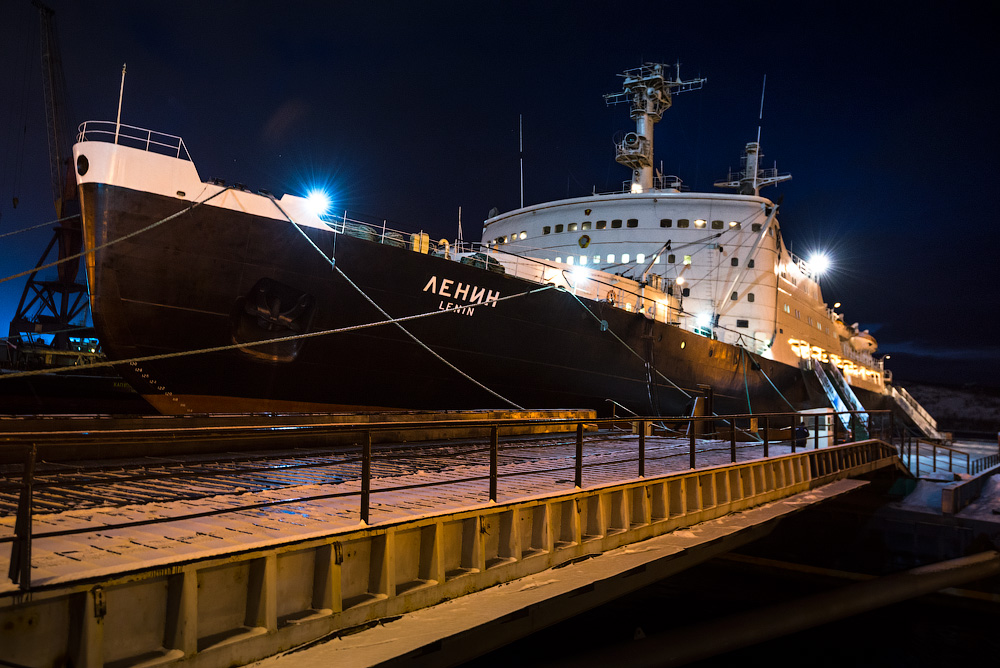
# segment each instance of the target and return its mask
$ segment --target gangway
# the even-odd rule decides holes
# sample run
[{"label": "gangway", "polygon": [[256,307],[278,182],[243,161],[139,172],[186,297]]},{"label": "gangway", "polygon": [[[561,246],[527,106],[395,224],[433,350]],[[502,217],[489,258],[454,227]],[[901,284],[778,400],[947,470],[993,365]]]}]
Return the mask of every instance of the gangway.
[{"label": "gangway", "polygon": [[866,410],[849,385],[841,372],[834,364],[828,362],[821,364],[833,385],[851,412],[850,420],[854,422],[858,433],[863,438],[869,438],[866,426],[868,419]]},{"label": "gangway", "polygon": [[825,364],[813,359],[802,361],[806,368],[813,371],[821,386],[827,399],[847,431],[851,431],[853,426],[854,432],[862,438],[868,438],[869,435],[865,426],[867,419],[867,413],[836,367],[831,364]]},{"label": "gangway", "polygon": [[938,431],[936,421],[904,388],[893,385],[888,385],[889,394],[895,403],[925,437],[936,440],[945,440],[945,435]]}]

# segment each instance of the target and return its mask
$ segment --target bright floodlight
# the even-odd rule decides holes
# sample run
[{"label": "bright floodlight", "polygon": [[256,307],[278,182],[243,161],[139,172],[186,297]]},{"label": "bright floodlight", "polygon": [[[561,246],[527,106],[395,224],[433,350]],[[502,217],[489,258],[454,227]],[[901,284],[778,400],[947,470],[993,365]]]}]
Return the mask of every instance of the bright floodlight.
[{"label": "bright floodlight", "polygon": [[829,269],[831,263],[829,257],[824,253],[814,253],[809,260],[809,265],[815,275],[821,275]]},{"label": "bright floodlight", "polygon": [[331,206],[331,201],[328,195],[321,190],[313,190],[306,197],[307,202],[312,212],[319,216],[325,215],[329,210]]}]

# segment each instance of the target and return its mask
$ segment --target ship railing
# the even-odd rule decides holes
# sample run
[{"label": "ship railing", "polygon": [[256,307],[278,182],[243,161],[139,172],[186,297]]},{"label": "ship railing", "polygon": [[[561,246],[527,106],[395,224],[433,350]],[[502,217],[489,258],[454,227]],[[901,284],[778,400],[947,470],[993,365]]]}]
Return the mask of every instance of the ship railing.
[{"label": "ship railing", "polygon": [[[681,178],[675,175],[659,175],[653,177],[652,190],[682,191],[690,191],[690,187],[684,186]],[[617,194],[632,193],[632,180],[622,181],[622,186],[620,190],[616,191],[598,193],[603,195],[610,194]]]},{"label": "ship railing", "polygon": [[[891,411],[868,411],[866,420],[871,438],[858,442],[857,435],[837,428],[840,421],[825,414],[783,413],[662,417],[658,416],[534,418],[375,423],[282,423],[278,414],[265,424],[247,424],[246,415],[214,416],[212,426],[162,425],[124,429],[115,421],[81,430],[5,434],[0,454],[7,463],[6,475],[0,482],[0,495],[19,495],[14,531],[0,536],[0,544],[11,543],[8,578],[24,592],[31,591],[32,541],[95,533],[252,511],[258,513],[288,505],[351,498],[346,509],[366,525],[371,523],[372,497],[377,496],[382,514],[396,503],[407,504],[411,490],[461,484],[467,489],[479,483],[482,504],[498,502],[501,485],[519,478],[533,481],[531,494],[537,494],[537,480],[548,480],[553,492],[591,484],[633,472],[636,480],[651,476],[686,475],[690,470],[771,459],[797,458],[802,461],[801,474],[809,479],[824,478],[856,467],[897,458]],[[297,494],[281,499],[255,497],[244,502],[191,513],[66,529],[33,530],[33,516],[41,510],[51,514],[55,498],[65,499],[67,489],[74,491],[74,498],[98,498],[117,486],[153,481],[175,483],[207,477],[235,482],[276,472],[327,470],[358,471],[351,489],[328,489],[307,497]],[[116,451],[124,445],[134,454],[136,445],[152,455],[178,449],[204,454],[224,451],[233,441],[260,449],[283,450],[309,442],[325,444],[316,448],[324,457],[310,456],[301,463],[253,464],[232,468],[206,470],[203,466],[138,471],[112,475],[67,478],[52,474],[49,467],[36,475],[36,463],[76,459],[80,452],[94,452],[98,446]],[[460,438],[462,445],[434,458],[450,457],[463,473],[415,485],[409,478],[393,484],[405,453],[413,460],[426,456],[427,444],[407,445],[417,442],[444,438]],[[518,450],[525,434],[575,434],[575,444],[562,437],[533,442],[532,449],[553,454],[527,466],[519,455],[516,466],[500,468],[501,457],[507,454],[500,434]],[[785,477],[792,467],[778,466],[773,475]],[[608,439],[612,433],[616,443],[614,455],[609,457]],[[634,439],[612,430],[626,424]],[[657,447],[647,447],[650,436],[662,439]],[[507,494],[525,493],[512,482]],[[373,444],[392,444],[391,448],[373,448]],[[765,483],[761,469],[757,485]]]},{"label": "ship railing", "polygon": [[188,151],[181,137],[134,126],[107,121],[87,121],[80,124],[77,138],[77,142],[94,141],[99,141],[126,146],[185,160],[192,161]]}]

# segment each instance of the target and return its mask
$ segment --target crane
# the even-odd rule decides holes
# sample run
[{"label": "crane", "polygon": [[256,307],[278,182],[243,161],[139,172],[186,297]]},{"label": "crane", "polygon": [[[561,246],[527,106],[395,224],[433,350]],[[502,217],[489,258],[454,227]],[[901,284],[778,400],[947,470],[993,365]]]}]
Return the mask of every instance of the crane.
[{"label": "crane", "polygon": [[55,12],[38,0],[33,0],[33,5],[40,11],[42,79],[49,149],[51,186],[57,221],[52,238],[26,282],[15,315],[10,324],[10,335],[12,339],[41,334],[53,335],[52,349],[63,351],[74,350],[74,341],[96,337],[92,327],[74,325],[73,321],[89,311],[89,295],[85,285],[77,281],[79,257],[58,264],[56,280],[40,280],[37,268],[47,264],[50,253],[56,248],[60,260],[79,254],[82,246],[81,218],[71,154],[71,136],[67,124],[65,83],[56,35]]}]

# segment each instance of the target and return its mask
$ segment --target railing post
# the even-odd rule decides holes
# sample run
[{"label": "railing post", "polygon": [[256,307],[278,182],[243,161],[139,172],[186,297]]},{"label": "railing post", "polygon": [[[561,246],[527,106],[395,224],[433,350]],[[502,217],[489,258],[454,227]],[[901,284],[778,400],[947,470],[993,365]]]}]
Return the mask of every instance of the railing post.
[{"label": "railing post", "polygon": [[639,433],[639,451],[638,455],[639,459],[638,477],[645,477],[645,441],[646,421],[638,421]]},{"label": "railing post", "polygon": [[838,445],[839,414],[838,412],[834,411],[832,415],[833,415],[832,433],[832,441],[831,445]]},{"label": "railing post", "polygon": [[498,494],[497,490],[498,484],[498,425],[491,426],[490,443],[490,493],[489,497],[490,501],[496,502]]},{"label": "railing post", "polygon": [[797,423],[797,415],[792,415],[790,423],[790,440],[791,452],[794,453],[796,452],[797,431],[798,424]]},{"label": "railing post", "polygon": [[936,443],[932,443],[932,472],[936,472],[936,464],[937,450]]},{"label": "railing post", "polygon": [[849,415],[850,423],[851,441],[856,443],[857,439],[857,425],[859,421],[858,415],[854,412],[850,412]]},{"label": "railing post", "polygon": [[575,486],[578,488],[582,488],[582,467],[583,445],[583,426],[582,422],[577,424],[576,433],[575,479]]},{"label": "railing post", "polygon": [[948,470],[949,472],[953,472],[953,451],[949,449],[948,452]]},{"label": "railing post", "polygon": [[34,471],[37,454],[37,445],[33,443],[26,452],[21,490],[15,523],[15,539],[12,544],[8,575],[12,582],[19,585],[21,591],[26,591],[30,588],[31,568],[33,484]]},{"label": "railing post", "polygon": [[368,524],[370,515],[370,493],[371,471],[371,455],[372,439],[370,430],[366,430],[364,434],[364,439],[362,445],[362,469],[361,492],[361,503],[360,514],[362,523]]},{"label": "railing post", "polygon": [[814,417],[814,449],[819,449],[819,423],[820,415],[816,414]]},{"label": "railing post", "polygon": [[736,431],[735,418],[731,418],[730,422],[731,424],[730,442],[731,458],[731,463],[736,463],[737,459],[736,446]]},{"label": "railing post", "polygon": [[764,425],[763,429],[764,433],[764,456],[767,457],[768,455],[767,451],[769,443],[768,437],[768,433],[767,416],[765,415],[760,419],[762,424]]},{"label": "railing post", "polygon": [[689,466],[692,470],[696,468],[696,441],[694,423],[694,419],[692,416],[689,420]]}]

